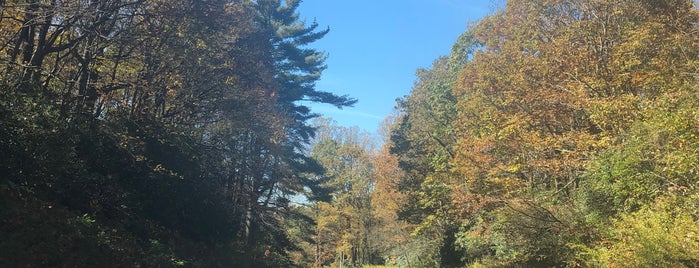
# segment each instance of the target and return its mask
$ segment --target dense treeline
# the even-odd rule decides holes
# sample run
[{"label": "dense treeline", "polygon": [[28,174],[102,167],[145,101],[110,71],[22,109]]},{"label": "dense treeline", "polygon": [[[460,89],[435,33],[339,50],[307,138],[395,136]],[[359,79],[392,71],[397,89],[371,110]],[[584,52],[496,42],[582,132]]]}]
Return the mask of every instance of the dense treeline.
[{"label": "dense treeline", "polygon": [[82,1],[0,0],[0,236],[0,267],[169,267],[173,266],[230,267],[291,266],[290,252],[296,249],[283,225],[297,221],[306,225],[310,218],[294,216],[289,204],[292,196],[321,190],[314,174],[322,174],[321,165],[302,153],[314,131],[307,121],[317,115],[299,101],[322,102],[342,107],[354,104],[354,99],[316,90],[314,84],[324,68],[325,54],[303,47],[323,37],[328,31],[299,19],[296,9],[301,1],[260,0],[252,1],[220,0],[110,0]]},{"label": "dense treeline", "polygon": [[324,68],[325,54],[305,47],[329,32],[298,19],[298,1],[169,0],[3,1],[0,15],[0,267],[177,267],[359,267],[373,263],[408,267],[699,267],[699,87],[699,12],[691,0],[510,0],[494,13],[473,24],[455,43],[450,54],[435,60],[431,69],[419,69],[412,93],[397,101],[396,114],[387,119],[380,148],[367,134],[320,119],[303,104],[312,101],[346,107],[356,100],[316,90],[314,85]]},{"label": "dense treeline", "polygon": [[399,102],[399,115],[391,127],[389,148],[402,172],[399,178],[385,178],[395,192],[404,196],[394,210],[398,224],[413,225],[411,241],[436,241],[438,247],[414,248],[405,257],[411,261],[433,259],[433,263],[423,266],[464,267],[695,267],[699,265],[699,193],[698,189],[699,131],[697,72],[699,14],[692,1],[511,0],[495,13],[473,24],[457,43],[450,57],[437,60],[432,69],[418,72],[418,80],[410,95]]},{"label": "dense treeline", "polygon": [[[340,162],[323,161],[334,173],[335,196],[329,203],[316,203],[317,237],[329,238],[326,230],[334,230],[332,241],[318,240],[320,261],[315,264],[332,265],[392,264],[407,267],[699,267],[699,100],[697,84],[699,48],[699,12],[691,0],[644,1],[576,0],[510,0],[496,12],[471,25],[457,41],[450,55],[436,60],[431,69],[418,69],[416,82],[410,94],[397,102],[397,113],[386,125],[384,146],[377,150],[364,148],[372,157],[370,162],[346,162],[362,154],[350,152],[357,146],[342,136],[316,143],[316,153],[334,155]],[[359,166],[372,173],[351,175]],[[366,179],[371,186],[369,195],[362,191]],[[366,233],[376,241],[357,239]]]}]

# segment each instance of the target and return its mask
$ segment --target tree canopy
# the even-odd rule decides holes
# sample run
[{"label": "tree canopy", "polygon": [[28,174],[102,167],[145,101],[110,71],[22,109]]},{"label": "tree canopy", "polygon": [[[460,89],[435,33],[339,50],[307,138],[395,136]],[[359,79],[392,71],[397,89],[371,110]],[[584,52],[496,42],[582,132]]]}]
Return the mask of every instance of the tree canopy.
[{"label": "tree canopy", "polygon": [[309,103],[326,103],[343,109],[358,100],[315,88],[325,68],[326,53],[308,47],[330,32],[298,15],[299,0],[104,0],[86,1],[0,0],[0,244],[0,267],[357,267],[380,265],[396,267],[699,267],[699,86],[699,10],[691,0],[509,0],[493,13],[471,24],[453,45],[451,52],[418,71],[411,93],[397,100],[395,110],[382,127],[381,140],[356,128],[339,126],[310,109]]},{"label": "tree canopy", "polygon": [[305,47],[328,33],[300,19],[296,11],[300,1],[169,1],[145,0],[55,1],[19,0],[2,2],[0,23],[1,129],[2,236],[0,266],[16,267],[21,266],[180,266],[211,267],[292,265],[288,252],[296,248],[284,226],[291,217],[290,200],[307,189],[319,189],[313,175],[323,172],[319,163],[302,152],[315,131],[308,120],[317,116],[301,100],[326,103],[341,107],[352,105],[357,100],[314,89],[324,67],[324,53]]}]

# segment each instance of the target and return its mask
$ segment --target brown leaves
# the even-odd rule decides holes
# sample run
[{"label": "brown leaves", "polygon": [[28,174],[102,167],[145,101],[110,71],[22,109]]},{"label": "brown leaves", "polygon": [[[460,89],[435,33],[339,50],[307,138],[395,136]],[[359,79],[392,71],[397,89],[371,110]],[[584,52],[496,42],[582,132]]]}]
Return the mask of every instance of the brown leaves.
[{"label": "brown leaves", "polygon": [[[654,97],[681,83],[688,77],[669,73],[676,66],[684,68],[682,47],[687,43],[677,36],[684,36],[678,21],[696,16],[682,10],[664,17],[647,17],[663,6],[658,4],[626,2],[616,5],[603,1],[585,0],[581,1],[509,1],[506,7],[495,15],[486,18],[477,25],[475,34],[485,46],[484,50],[476,54],[464,71],[455,93],[459,95],[459,117],[456,123],[459,129],[458,153],[455,162],[458,170],[470,181],[485,181],[502,186],[505,181],[517,179],[528,182],[530,186],[545,185],[556,188],[562,182],[579,175],[590,155],[603,147],[603,137],[617,135],[634,121],[643,118],[643,111],[649,108]],[[506,179],[502,177],[510,166],[520,166],[520,171]],[[668,16],[677,19],[668,24]]]}]

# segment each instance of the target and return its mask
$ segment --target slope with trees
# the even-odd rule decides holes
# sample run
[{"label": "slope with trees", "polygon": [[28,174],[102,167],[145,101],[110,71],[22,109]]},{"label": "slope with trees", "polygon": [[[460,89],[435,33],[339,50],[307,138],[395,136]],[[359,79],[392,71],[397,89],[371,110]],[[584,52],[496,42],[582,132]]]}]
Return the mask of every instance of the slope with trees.
[{"label": "slope with trees", "polygon": [[314,133],[307,120],[317,116],[298,101],[307,100],[343,107],[354,104],[354,99],[316,90],[314,84],[323,68],[324,54],[304,47],[328,33],[299,19],[296,10],[300,1],[143,1],[55,1],[19,0],[2,2],[0,28],[0,68],[2,72],[0,96],[2,168],[0,179],[2,236],[0,266],[149,266],[184,266],[211,267],[292,265],[288,253],[295,248],[284,225],[291,218],[289,199],[307,187],[315,188],[312,173],[322,171],[317,162],[299,152]]},{"label": "slope with trees", "polygon": [[[696,223],[695,125],[696,68],[697,10],[691,1],[608,1],[604,0],[546,1],[510,0],[497,12],[484,18],[470,27],[468,34],[473,37],[473,54],[458,72],[458,78],[442,77],[438,82],[451,86],[453,97],[444,94],[444,90],[434,86],[423,94],[421,77],[406,101],[399,102],[401,119],[393,125],[391,149],[400,162],[409,186],[396,185],[395,190],[412,197],[402,208],[414,212],[404,217],[419,222],[414,233],[418,235],[429,226],[451,226],[453,232],[433,237],[450,250],[434,254],[437,264],[449,267],[466,265],[515,266],[696,266],[696,241],[693,234]],[[446,108],[423,96],[437,95],[443,104],[453,98],[451,113],[444,113]],[[451,115],[449,123],[439,125],[444,114]]]},{"label": "slope with trees", "polygon": [[496,12],[472,24],[455,43],[450,54],[436,59],[430,69],[420,69],[410,94],[398,100],[396,112],[384,125],[381,147],[357,129],[337,126],[311,111],[307,101],[346,107],[357,101],[314,88],[324,68],[325,54],[307,47],[329,32],[300,19],[296,11],[301,1],[261,0],[254,1],[126,0],[73,1],[0,0],[0,241],[0,266],[215,267],[343,267],[382,264],[406,267],[694,267],[699,265],[699,190],[699,131],[697,69],[699,13],[693,1],[509,0]]}]

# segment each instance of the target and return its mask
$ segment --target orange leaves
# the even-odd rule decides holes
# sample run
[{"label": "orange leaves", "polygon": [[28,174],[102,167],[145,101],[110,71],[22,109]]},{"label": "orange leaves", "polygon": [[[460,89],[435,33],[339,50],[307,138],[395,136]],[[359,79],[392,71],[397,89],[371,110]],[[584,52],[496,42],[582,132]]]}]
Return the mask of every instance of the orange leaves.
[{"label": "orange leaves", "polygon": [[377,217],[388,217],[396,212],[405,201],[406,195],[398,190],[400,179],[405,175],[402,170],[398,167],[398,161],[396,156],[389,153],[388,148],[384,147],[373,157],[372,162],[375,168],[374,179],[374,188],[371,194],[371,202]]},{"label": "orange leaves", "polygon": [[[696,132],[690,126],[697,116],[675,114],[683,102],[678,100],[695,85],[696,63],[690,59],[699,53],[696,31],[697,13],[696,8],[687,8],[689,1],[615,1],[593,0],[565,1],[519,1],[508,1],[505,9],[479,22],[474,33],[484,47],[465,68],[454,92],[457,99],[458,116],[454,123],[458,138],[454,150],[453,169],[463,181],[452,187],[454,207],[462,217],[469,218],[487,214],[507,218],[522,218],[528,211],[541,212],[552,217],[563,212],[554,205],[547,205],[551,212],[538,205],[523,209],[513,206],[516,213],[503,212],[496,203],[517,200],[532,200],[532,204],[570,201],[584,174],[598,172],[620,174],[615,179],[628,181],[630,189],[615,190],[646,194],[642,185],[648,181],[658,181],[657,174],[677,185],[685,185],[697,175],[695,160]],[[599,153],[609,148],[617,148],[639,124],[666,134],[670,125],[680,128],[672,142],[657,142],[664,150],[658,150],[638,164],[652,163],[663,167],[645,180],[635,172],[627,172],[589,169],[590,162],[602,157]],[[506,222],[509,229],[501,230],[509,236],[526,235],[529,230],[519,222]],[[466,234],[483,238],[486,232]],[[545,245],[537,241],[523,241],[538,246]],[[632,153],[623,157],[639,157]]]},{"label": "orange leaves", "polygon": [[[599,216],[628,209],[627,203],[637,206],[655,198],[666,188],[685,193],[695,184],[699,168],[698,142],[696,103],[696,80],[699,37],[696,33],[699,14],[690,1],[512,0],[499,12],[480,21],[469,33],[480,44],[462,70],[453,90],[456,116],[447,127],[439,128],[432,124],[431,107],[413,104],[429,93],[417,91],[407,98],[406,119],[392,131],[402,150],[394,150],[413,188],[403,193],[428,212],[421,214],[421,232],[443,223],[462,224],[456,240],[472,256],[548,266],[580,265],[578,253],[596,238],[589,221],[599,224]],[[449,154],[440,154],[423,135],[438,133],[447,141]],[[580,205],[581,195],[588,195],[592,203]]]},{"label": "orange leaves", "polygon": [[[590,118],[588,109],[591,102],[580,91],[595,90],[608,84],[592,82],[599,78],[587,79],[579,75],[588,76],[587,69],[579,69],[580,63],[589,61],[588,44],[569,43],[562,40],[584,40],[590,37],[574,35],[583,32],[572,29],[588,11],[564,1],[550,1],[543,3],[532,1],[510,1],[505,9],[493,16],[485,19],[477,26],[475,34],[487,48],[474,56],[473,61],[466,66],[460,82],[454,91],[458,96],[459,116],[455,123],[460,132],[454,161],[456,170],[466,179],[467,191],[499,198],[512,198],[527,189],[540,188],[558,190],[580,174],[593,151],[598,149],[599,131],[597,124],[610,127],[616,124]],[[625,102],[626,106],[612,105],[623,118],[630,118],[623,108],[633,103]],[[589,45],[603,47],[609,45],[602,41],[593,41]]]}]

